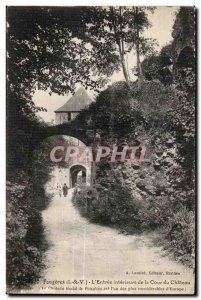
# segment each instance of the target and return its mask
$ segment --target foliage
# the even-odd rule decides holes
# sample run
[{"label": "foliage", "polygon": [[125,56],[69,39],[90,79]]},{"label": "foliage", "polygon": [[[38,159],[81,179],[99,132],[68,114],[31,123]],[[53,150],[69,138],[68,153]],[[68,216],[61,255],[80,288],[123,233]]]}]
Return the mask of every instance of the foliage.
[{"label": "foliage", "polygon": [[172,215],[172,210],[167,197],[162,196],[154,197],[147,194],[142,201],[130,193],[127,185],[123,185],[120,179],[120,174],[108,164],[104,162],[101,162],[98,167],[97,172],[96,184],[91,188],[78,187],[74,192],[73,201],[74,205],[79,209],[80,213],[91,221],[106,225],[113,226],[126,233],[133,233],[153,230],[164,226]]},{"label": "foliage", "polygon": [[[179,42],[174,39],[171,44],[163,48],[160,54],[144,62],[144,70],[153,68],[152,78],[142,83],[142,88],[140,92],[136,83],[132,84],[129,90],[121,83],[115,84],[99,95],[92,111],[96,111],[97,121],[96,126],[104,131],[103,123],[109,131],[112,139],[121,137],[129,141],[136,136],[136,132],[140,129],[140,135],[146,134],[150,136],[150,140],[156,159],[152,162],[157,164],[166,183],[166,187],[161,194],[153,196],[147,193],[140,202],[135,195],[131,195],[133,204],[129,206],[130,198],[123,193],[128,191],[128,186],[123,184],[111,169],[105,169],[102,165],[97,173],[98,178],[95,186],[96,190],[89,193],[82,192],[74,196],[74,201],[85,216],[92,220],[110,224],[116,221],[115,226],[124,231],[131,232],[132,230],[141,231],[153,229],[159,229],[163,231],[163,246],[173,254],[174,258],[191,267],[194,265],[195,225],[195,194],[195,157],[194,153],[195,119],[195,71],[192,56],[185,57],[185,64],[177,63],[176,56],[170,54],[177,53],[178,58],[183,50]],[[122,202],[128,207],[129,213],[126,209],[127,222],[119,214],[122,208],[117,200],[117,206],[113,206],[113,194],[116,200],[120,194],[123,199],[129,199],[129,201]],[[91,210],[86,210],[86,199],[91,200]],[[188,38],[185,42],[181,37],[183,46],[192,45]],[[186,13],[179,13],[177,17],[186,16]],[[161,70],[169,70],[168,73],[161,73]],[[128,124],[125,132],[123,124]],[[187,63],[191,58],[191,65]],[[177,18],[175,24],[183,23],[178,22]],[[192,12],[187,9],[187,14]],[[106,195],[111,195],[108,200]],[[175,25],[174,30],[178,31]],[[130,210],[133,214],[131,218]],[[191,28],[192,23],[188,26]]]},{"label": "foliage", "polygon": [[[39,241],[39,237],[43,238],[39,233],[41,230],[41,221],[39,212],[35,210],[33,211],[31,205],[27,202],[27,198],[32,196],[28,187],[28,183],[25,178],[24,180],[20,180],[20,184],[13,183],[9,181],[7,183],[7,205],[7,273],[7,285],[9,291],[13,291],[18,288],[21,288],[34,282],[39,276],[42,265],[41,262],[42,253],[45,248],[44,244],[44,240]],[[33,231],[38,232],[34,239]],[[30,235],[30,227],[32,231]],[[30,221],[32,217],[34,220]],[[41,246],[43,243],[43,250]]]},{"label": "foliage", "polygon": [[112,172],[107,164],[103,163],[99,168],[98,175],[97,182],[93,189],[89,188],[86,188],[82,190],[75,190],[73,198],[73,202],[79,209],[82,215],[88,218],[93,222],[102,224],[115,226],[121,230],[126,230],[132,232],[138,232],[140,229],[140,220],[138,217],[138,212],[140,204],[138,202],[134,202],[131,195],[126,188],[123,188],[119,183],[115,181],[114,176],[112,176]]},{"label": "foliage", "polygon": [[128,8],[125,13],[125,18],[128,25],[128,32],[127,36],[126,41],[129,45],[129,49],[135,49],[137,59],[136,74],[134,74],[138,76],[138,90],[142,89],[141,88],[141,84],[143,80],[143,76],[141,62],[141,58],[142,54],[145,57],[154,53],[154,48],[156,44],[156,40],[149,38],[145,38],[143,35],[144,31],[152,25],[149,21],[148,17],[147,12],[150,11],[153,13],[155,8],[153,7],[134,7],[132,8]]},{"label": "foliage", "polygon": [[[24,7],[18,8],[14,7],[10,7],[7,14],[8,28],[8,74],[9,86],[18,96],[22,95],[23,99],[28,102],[27,105],[34,105],[30,98],[30,92],[34,92],[35,88],[47,90],[48,88],[53,92],[60,94],[68,93],[69,91],[73,92],[75,88],[75,83],[81,82],[87,86],[96,87],[96,82],[90,78],[90,50],[85,47],[86,44],[79,38],[83,37],[87,24],[91,19],[90,9],[78,8],[74,8],[65,10],[40,7],[30,8]],[[83,33],[79,32],[82,27]],[[27,98],[25,100],[25,93]]]},{"label": "foliage", "polygon": [[150,81],[155,80],[157,80],[161,82],[166,85],[170,85],[173,81],[172,66],[172,62],[171,57],[164,53],[163,48],[160,54],[158,55],[153,55],[153,54],[144,59],[142,63],[142,71],[144,75],[146,80]]},{"label": "foliage", "polygon": [[130,88],[129,90],[125,82],[117,82],[102,92],[97,96],[96,102],[91,104],[88,109],[83,110],[79,115],[76,120],[77,124],[82,124],[82,128],[83,127],[91,126],[94,130],[101,130],[101,139],[103,144],[114,143],[116,139],[127,139],[130,132],[137,124],[140,125],[143,121],[143,117],[141,111],[136,111],[131,109],[132,94]]},{"label": "foliage", "polygon": [[196,15],[195,8],[196,7],[181,7],[176,17],[176,18],[175,22],[173,26],[172,37],[173,37],[172,48],[173,49],[172,54],[172,55],[175,60],[178,56],[178,55],[183,48],[187,46],[191,46],[194,50],[196,45],[195,36],[195,25],[196,27],[195,20]]},{"label": "foliage", "polygon": [[[119,7],[94,7],[93,17],[85,33],[84,39],[92,46],[91,52],[92,58],[90,62],[93,73],[93,75],[100,76],[104,75],[111,76],[114,71],[119,71],[121,66],[127,84],[129,86],[130,78],[126,55],[132,51],[134,47],[139,48],[139,55],[144,55],[144,56],[153,51],[154,45],[155,45],[153,40],[144,38],[142,33],[151,25],[148,19],[147,12],[150,9],[153,13],[154,8],[148,8],[126,7],[121,6]],[[106,81],[105,77],[102,81]]]},{"label": "foliage", "polygon": [[184,207],[182,207],[178,212],[174,213],[173,217],[169,217],[169,222],[166,224],[168,225],[165,229],[165,237],[168,241],[165,248],[172,252],[174,256],[177,260],[191,267],[195,268],[195,217],[194,212],[190,211]]},{"label": "foliage", "polygon": [[[190,68],[195,70],[195,10],[193,7],[181,7],[178,13],[174,24],[172,33],[173,41],[169,44],[163,47],[158,55],[153,54],[146,58],[145,59],[142,64],[142,67],[144,75],[147,80],[159,80],[165,84],[171,84],[177,82],[177,76],[180,72],[182,68]],[[194,79],[191,80],[194,81]]]},{"label": "foliage", "polygon": [[48,180],[51,169],[53,165],[48,158],[48,155],[52,145],[63,142],[63,138],[59,136],[55,136],[50,139],[43,142],[33,153],[32,157],[28,161],[26,155],[22,160],[25,164],[18,172],[15,176],[9,176],[10,180],[7,185],[7,271],[7,279],[8,289],[13,291],[19,288],[27,287],[35,282],[40,276],[41,269],[44,267],[42,261],[44,251],[46,251],[48,246],[44,234],[44,229],[42,223],[41,211],[47,207],[51,199],[51,195],[47,195],[45,192],[45,185]]},{"label": "foliage", "polygon": [[[46,126],[38,122],[35,114],[40,108],[35,107],[31,99],[36,87],[60,94],[74,91],[76,83],[95,89],[101,86],[113,72],[125,67],[124,57],[134,43],[140,55],[150,53],[149,41],[145,41],[141,34],[150,25],[145,11],[138,11],[141,17],[134,20],[130,10],[81,7],[69,9],[36,7],[32,8],[8,8],[8,92],[8,129],[9,137],[7,145],[8,155],[8,165],[7,252],[7,278],[9,287],[13,289],[22,287],[34,281],[40,273],[42,254],[45,248],[43,241],[43,231],[41,220],[41,210],[47,206],[50,200],[44,191],[44,185],[47,181],[52,164],[47,164],[46,155],[53,141],[45,141],[40,149],[33,151],[39,143],[41,137],[35,134],[35,127],[39,131]],[[178,260],[191,265],[194,257],[195,161],[194,149],[195,125],[195,69],[192,57],[192,52],[188,47],[193,48],[195,44],[194,29],[194,9],[182,7],[177,15],[173,32],[173,42],[162,49],[159,55],[152,54],[143,62],[142,70],[146,80],[142,82],[140,91],[138,83],[131,83],[119,82],[109,87],[98,95],[96,102],[91,104],[89,108],[82,111],[74,122],[85,129],[92,126],[95,131],[101,130],[101,142],[106,145],[121,142],[131,143],[147,135],[156,153],[160,150],[162,154],[157,156],[157,162],[167,184],[165,192],[159,195],[145,194],[141,201],[132,195],[127,185],[123,185],[112,166],[100,164],[97,171],[97,180],[93,189],[76,190],[73,200],[81,213],[92,221],[114,226],[125,232],[139,232],[144,230],[162,228],[165,232],[168,248]],[[181,64],[185,55],[187,64]],[[187,63],[191,57],[191,64]]]}]

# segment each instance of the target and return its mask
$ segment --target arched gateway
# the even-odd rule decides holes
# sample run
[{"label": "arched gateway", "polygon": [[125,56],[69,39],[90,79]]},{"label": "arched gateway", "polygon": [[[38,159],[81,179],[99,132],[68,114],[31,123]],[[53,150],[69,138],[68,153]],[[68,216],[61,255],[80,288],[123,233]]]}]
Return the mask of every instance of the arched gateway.
[{"label": "arched gateway", "polygon": [[90,185],[91,183],[91,163],[89,164],[81,164],[77,162],[75,162],[67,168],[66,169],[65,173],[66,173],[67,184],[69,188],[74,188],[77,184],[80,185]]},{"label": "arched gateway", "polygon": [[86,173],[88,172],[87,171],[86,167],[85,167],[81,165],[75,165],[70,168],[70,184],[69,186],[73,188],[74,186],[75,188],[76,184],[86,184],[87,182],[87,175],[90,175]]},{"label": "arched gateway", "polygon": [[[44,156],[48,164],[57,169],[56,174],[55,182],[57,186],[62,186],[65,182],[69,188],[73,188],[78,184],[91,185],[91,173],[92,163],[89,161],[80,162],[79,157],[69,157],[66,161],[66,150],[68,146],[77,147],[80,151],[84,151],[87,147],[85,143],[78,139],[72,136],[62,135],[54,135],[47,138],[41,143],[39,145],[35,151],[35,156],[37,159],[39,154],[43,153],[43,158]],[[53,150],[59,147],[64,147],[61,149]]]}]

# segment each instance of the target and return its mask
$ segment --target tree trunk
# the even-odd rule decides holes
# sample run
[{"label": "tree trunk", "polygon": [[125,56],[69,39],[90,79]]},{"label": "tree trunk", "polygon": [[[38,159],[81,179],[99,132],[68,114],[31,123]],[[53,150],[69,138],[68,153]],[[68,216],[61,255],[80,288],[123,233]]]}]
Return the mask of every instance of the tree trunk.
[{"label": "tree trunk", "polygon": [[141,88],[142,83],[143,79],[142,68],[140,58],[139,43],[140,42],[137,42],[136,47],[137,63],[138,79],[138,90],[142,89]]},{"label": "tree trunk", "polygon": [[[119,43],[121,51],[120,55],[121,57],[121,62],[124,75],[127,85],[129,86],[129,77],[128,72],[125,61],[125,57],[124,54],[125,56],[124,45],[124,41],[122,35],[123,33],[121,19],[120,21],[120,27],[121,37]],[[122,17],[122,8],[120,5],[119,9],[120,17]]]},{"label": "tree trunk", "polygon": [[121,48],[121,47],[119,42],[119,48],[120,56],[122,67],[123,73],[127,84],[129,85],[129,79],[128,72],[126,66],[124,54]]},{"label": "tree trunk", "polygon": [[[138,90],[142,89],[141,88],[142,83],[143,79],[142,68],[140,58],[140,50],[139,33],[139,28],[137,23],[136,26],[136,48],[137,64],[138,80]],[[138,7],[136,7],[135,14],[137,17],[138,13]]]},{"label": "tree trunk", "polygon": [[[130,82],[128,72],[125,61],[125,59],[124,54],[125,56],[124,49],[124,44],[123,37],[119,37],[118,34],[117,27],[114,21],[112,22],[116,41],[117,45],[118,45],[120,58],[123,72],[126,83],[129,88],[130,86]],[[119,7],[119,12],[121,18],[122,15],[122,7]],[[113,15],[114,13],[114,9],[115,8],[111,7],[110,10],[112,13]],[[120,28],[120,32],[122,33],[122,27],[121,23],[119,24],[118,24]]]}]

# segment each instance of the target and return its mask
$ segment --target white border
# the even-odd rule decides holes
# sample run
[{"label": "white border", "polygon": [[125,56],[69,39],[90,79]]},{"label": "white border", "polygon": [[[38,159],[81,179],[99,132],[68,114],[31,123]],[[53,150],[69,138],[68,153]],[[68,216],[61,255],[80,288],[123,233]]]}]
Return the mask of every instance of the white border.
[{"label": "white border", "polygon": [[[61,0],[57,1],[53,0],[34,0],[30,1],[12,0],[1,0],[0,7],[0,70],[1,88],[0,92],[1,96],[0,107],[0,127],[1,133],[0,160],[1,164],[0,171],[0,189],[1,193],[0,204],[1,205],[0,210],[0,231],[1,229],[0,235],[1,241],[0,245],[2,245],[0,255],[0,263],[1,268],[0,277],[0,293],[1,299],[5,299],[8,297],[5,293],[5,80],[6,76],[5,71],[5,7],[13,5],[17,6],[19,5],[23,6],[29,5],[40,6],[44,5],[49,6],[63,6],[92,5],[90,6],[99,5],[120,5],[157,6],[196,6],[199,10],[200,6],[200,1],[196,0],[192,1],[186,0],[153,1],[137,0],[97,0],[75,0],[71,1],[67,0]],[[198,138],[200,137],[201,125],[199,121],[198,127],[199,133]],[[200,222],[197,227],[200,241],[200,233],[201,231],[199,226]],[[199,175],[198,180],[198,186],[201,186],[201,180]],[[200,81],[198,81],[198,96],[200,91]],[[25,299],[29,296],[22,297],[18,295],[18,299],[21,298]],[[175,299],[178,297],[167,297],[165,298]],[[201,110],[200,106],[198,106],[199,115]],[[199,261],[198,270],[200,270],[200,258]],[[135,296],[135,298],[141,299],[142,297]],[[199,25],[198,31],[200,34],[200,23]],[[200,160],[199,162],[199,168],[201,165]],[[54,298],[59,298],[59,296],[55,296]],[[184,298],[193,298],[189,296]],[[200,197],[200,189],[198,195]],[[158,299],[164,297],[157,297]],[[196,150],[199,151],[200,147]],[[199,64],[199,70],[200,68],[200,62]],[[41,296],[37,297],[41,299]],[[200,275],[198,278],[200,279]]]},{"label": "white border", "polygon": [[36,5],[41,6],[45,5],[48,6],[83,6],[87,5],[88,6],[105,6],[112,5],[116,6],[120,5],[124,6],[128,5],[133,6],[131,5],[140,6],[192,6],[194,5],[198,7],[199,3],[198,0],[191,1],[189,0],[184,0],[180,1],[176,0],[163,1],[157,0],[153,1],[141,0],[134,0],[136,1],[130,0],[79,0],[75,0],[71,1],[67,0],[61,0],[57,1],[53,0],[34,0],[30,1],[14,0],[2,0],[1,2],[1,6],[9,6],[14,5],[19,6],[17,5],[32,6]]}]

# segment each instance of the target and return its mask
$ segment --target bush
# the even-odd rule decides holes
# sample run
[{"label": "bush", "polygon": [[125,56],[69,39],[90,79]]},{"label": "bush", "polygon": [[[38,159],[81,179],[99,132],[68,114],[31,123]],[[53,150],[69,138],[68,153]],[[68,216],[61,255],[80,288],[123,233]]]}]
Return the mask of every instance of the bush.
[{"label": "bush", "polygon": [[28,204],[26,200],[26,189],[25,185],[19,185],[11,182],[7,182],[7,200],[8,198],[7,207],[7,280],[8,288],[11,289],[19,288],[31,282],[36,275],[38,274],[38,270],[40,262],[39,255],[40,257],[40,251],[37,247],[31,246],[26,241],[27,232],[29,229],[28,223],[29,215],[29,208]]},{"label": "bush", "polygon": [[24,179],[21,185],[8,181],[7,184],[7,255],[7,288],[9,292],[14,291],[19,288],[23,288],[35,282],[39,278],[42,265],[42,257],[43,253],[46,249],[45,239],[43,235],[43,230],[41,212],[33,207],[33,196],[32,189],[27,180]]},{"label": "bush", "polygon": [[113,185],[106,187],[100,185],[96,185],[93,189],[89,188],[79,189],[75,190],[73,197],[73,201],[74,205],[78,208],[82,216],[87,217],[91,222],[99,223],[105,225],[111,225],[120,229],[129,232],[135,232],[140,231],[140,226],[141,222],[139,218],[138,219],[139,203],[134,202],[130,193],[126,189],[122,187],[117,184],[113,184]]},{"label": "bush", "polygon": [[195,219],[194,212],[190,211],[184,207],[168,219],[167,227],[165,229],[165,236],[168,241],[165,248],[172,252],[177,261],[178,260],[190,267],[194,267],[195,253]]}]

